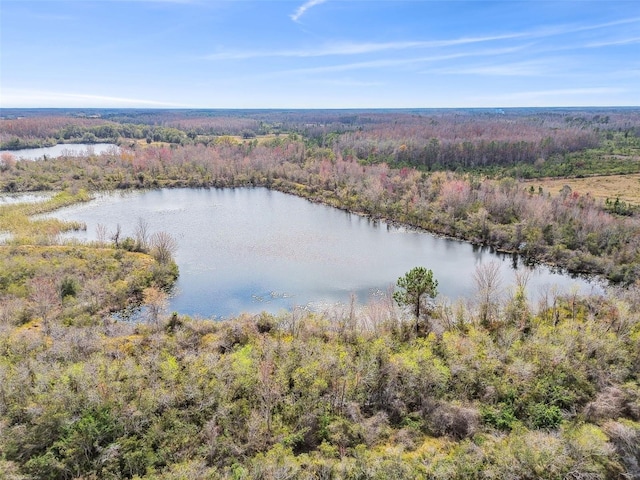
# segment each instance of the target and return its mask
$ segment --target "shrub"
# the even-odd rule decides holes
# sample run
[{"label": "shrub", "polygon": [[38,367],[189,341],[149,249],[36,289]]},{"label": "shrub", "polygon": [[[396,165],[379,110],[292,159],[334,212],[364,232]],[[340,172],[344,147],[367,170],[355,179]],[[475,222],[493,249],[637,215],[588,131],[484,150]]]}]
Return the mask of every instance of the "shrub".
[{"label": "shrub", "polygon": [[616,422],[610,421],[604,424],[603,429],[614,446],[617,454],[624,466],[629,478],[640,478],[640,423],[626,421]]},{"label": "shrub", "polygon": [[538,403],[531,406],[529,410],[529,419],[532,427],[542,429],[554,429],[559,426],[563,419],[561,410],[556,405],[549,405],[541,403]]},{"label": "shrub", "polygon": [[617,419],[622,413],[624,406],[624,392],[618,388],[614,387],[608,387],[597,395],[597,397],[586,405],[583,412],[587,420],[595,423],[603,420],[612,419]]},{"label": "shrub", "polygon": [[60,285],[60,295],[63,300],[68,296],[72,297],[76,297],[79,289],[79,285],[77,280],[69,277],[65,277],[62,281]]},{"label": "shrub", "polygon": [[476,432],[478,427],[480,414],[474,409],[448,404],[444,404],[439,406],[432,412],[428,421],[431,431],[438,436],[448,435],[457,439],[461,439],[473,436]]},{"label": "shrub", "polygon": [[511,430],[517,421],[514,410],[512,405],[500,402],[497,407],[488,406],[481,408],[481,416],[483,423],[500,430]]}]

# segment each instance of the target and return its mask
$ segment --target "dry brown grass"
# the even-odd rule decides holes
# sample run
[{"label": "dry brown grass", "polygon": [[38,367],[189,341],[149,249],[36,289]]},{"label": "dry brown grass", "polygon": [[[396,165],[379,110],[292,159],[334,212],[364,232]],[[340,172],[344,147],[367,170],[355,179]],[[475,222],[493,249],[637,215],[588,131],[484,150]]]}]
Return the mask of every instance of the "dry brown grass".
[{"label": "dry brown grass", "polygon": [[553,196],[558,194],[564,185],[568,185],[573,191],[582,194],[589,194],[598,199],[605,201],[607,197],[612,200],[618,197],[623,201],[636,205],[640,205],[640,174],[628,174],[626,175],[596,176],[582,178],[560,179],[553,178],[547,179],[538,179],[524,182],[528,185],[533,185],[537,193],[539,186],[543,187],[544,192],[550,192]]}]

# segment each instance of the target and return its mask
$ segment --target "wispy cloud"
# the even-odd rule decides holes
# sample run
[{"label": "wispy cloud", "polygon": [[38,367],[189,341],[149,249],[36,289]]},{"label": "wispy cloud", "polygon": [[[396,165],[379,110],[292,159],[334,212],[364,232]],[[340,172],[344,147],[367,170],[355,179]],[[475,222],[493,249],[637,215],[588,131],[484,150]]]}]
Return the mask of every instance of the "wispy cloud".
[{"label": "wispy cloud", "polygon": [[261,77],[274,77],[299,74],[312,74],[331,73],[357,70],[386,68],[390,67],[417,66],[426,63],[432,63],[457,59],[467,57],[492,56],[517,52],[524,47],[510,47],[501,49],[491,49],[476,51],[463,52],[448,54],[396,59],[387,58],[375,60],[323,66],[293,69],[286,70],[262,74]]},{"label": "wispy cloud", "polygon": [[[510,33],[473,37],[465,37],[437,40],[416,40],[385,42],[342,42],[330,43],[314,48],[282,50],[236,50],[222,51],[199,57],[206,60],[239,60],[255,58],[273,58],[277,57],[292,58],[308,58],[330,56],[343,56],[369,54],[387,51],[398,51],[414,49],[442,48],[517,39],[538,39],[619,26],[625,24],[640,23],[640,16],[611,22],[588,25],[564,25],[540,28],[524,32]],[[640,36],[634,38],[587,44],[582,47],[592,47],[640,43]],[[328,0],[311,0],[300,7],[291,17],[296,21],[307,9]],[[141,1],[193,1],[191,0],[137,0]],[[566,46],[562,49],[568,49],[576,47]]]},{"label": "wispy cloud", "polygon": [[230,51],[215,53],[201,57],[207,60],[238,60],[254,58],[288,57],[295,58],[306,58],[330,56],[343,56],[375,53],[387,51],[396,51],[412,49],[458,46],[502,40],[515,39],[525,34],[506,34],[501,35],[478,37],[463,37],[454,39],[427,41],[370,42],[364,42],[360,43],[354,42],[332,43],[316,48],[292,50],[278,50],[272,51],[260,50]]},{"label": "wispy cloud", "polygon": [[[383,42],[335,42],[309,48],[277,50],[225,50],[199,57],[203,60],[213,61],[226,60],[242,60],[256,58],[305,58],[364,55],[395,51],[443,48],[520,39],[538,40],[575,33],[616,27],[627,24],[640,23],[640,16],[615,21],[585,25],[559,25],[543,27],[527,31],[474,37],[463,37],[435,40],[414,40]],[[547,51],[572,50],[578,48],[587,48],[640,43],[640,36],[626,39],[574,45],[566,44],[552,48],[539,49],[540,52]],[[486,67],[467,72],[488,75],[536,75],[535,71],[521,65],[516,69],[505,69]],[[328,0],[311,0],[299,7],[291,18],[297,21],[308,9]],[[354,63],[354,68],[369,65],[365,62]],[[338,70],[348,67],[334,67]],[[143,1],[158,1],[156,0],[139,0]],[[164,0],[168,1],[181,1],[179,0]]]},{"label": "wispy cloud", "polygon": [[322,80],[321,83],[328,85],[343,87],[374,87],[381,86],[385,84],[384,82],[374,81],[362,81],[349,78],[345,78],[343,79],[332,79]]},{"label": "wispy cloud", "polygon": [[510,62],[499,64],[495,63],[488,65],[462,66],[457,66],[433,70],[432,73],[460,75],[506,76],[519,76],[532,77],[543,76],[547,77],[559,74],[559,70],[566,59],[558,59],[554,61],[546,58],[544,61],[538,60],[515,62]]},{"label": "wispy cloud", "polygon": [[295,22],[298,22],[301,17],[311,8],[326,2],[328,0],[309,0],[295,10],[295,12],[289,17]]},{"label": "wispy cloud", "polygon": [[589,43],[585,45],[585,47],[592,48],[604,47],[609,46],[628,45],[640,43],[640,37],[631,37],[633,38],[628,38]]},{"label": "wispy cloud", "polygon": [[586,31],[595,30],[618,26],[627,24],[640,23],[640,17],[632,17],[619,20],[588,25],[573,25],[553,27],[539,30],[538,35],[552,36],[570,33],[576,33]]},{"label": "wispy cloud", "polygon": [[16,89],[4,89],[2,97],[2,106],[6,107],[9,106],[24,107],[35,106],[82,106],[86,107],[137,106],[164,107],[188,107],[188,105],[145,99],[119,97],[89,94]]}]

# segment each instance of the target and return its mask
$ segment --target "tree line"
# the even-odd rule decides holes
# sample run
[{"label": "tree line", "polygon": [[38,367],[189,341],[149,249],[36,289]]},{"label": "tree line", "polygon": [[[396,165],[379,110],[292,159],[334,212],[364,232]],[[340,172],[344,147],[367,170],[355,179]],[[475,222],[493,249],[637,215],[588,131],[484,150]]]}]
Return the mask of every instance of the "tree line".
[{"label": "tree line", "polygon": [[621,216],[610,205],[597,201],[587,193],[567,190],[555,195],[508,178],[496,180],[476,175],[439,172],[430,174],[409,168],[394,169],[385,164],[363,165],[352,157],[345,157],[329,148],[308,147],[303,140],[281,137],[260,143],[231,141],[210,146],[192,145],[176,148],[123,149],[119,152],[87,157],[67,157],[46,161],[9,163],[0,169],[0,189],[10,192],[72,188],[94,190],[139,188],[264,186],[375,217],[403,223],[524,256],[530,260],[554,264],[575,273],[597,273],[617,282],[632,283],[640,276],[640,227],[638,217],[625,210]]}]

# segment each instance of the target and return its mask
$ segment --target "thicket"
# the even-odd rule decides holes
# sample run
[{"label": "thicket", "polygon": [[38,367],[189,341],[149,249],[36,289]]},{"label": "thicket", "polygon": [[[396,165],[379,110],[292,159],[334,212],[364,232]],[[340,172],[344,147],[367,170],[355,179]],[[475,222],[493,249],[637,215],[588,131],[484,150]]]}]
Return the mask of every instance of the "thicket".
[{"label": "thicket", "polygon": [[10,150],[17,150],[27,148],[50,146],[62,143],[86,143],[90,144],[99,142],[120,143],[125,139],[132,140],[145,139],[148,143],[157,142],[164,142],[172,144],[179,144],[191,141],[189,136],[183,131],[172,127],[138,124],[122,124],[96,119],[75,119],[63,117],[55,117],[44,119],[3,120],[0,132],[0,148]]},{"label": "thicket", "polygon": [[[590,161],[594,156],[622,164],[623,171],[638,171],[637,162],[620,162],[616,155],[619,147],[629,155],[628,146],[633,147],[637,156],[640,133],[640,116],[636,110],[612,110],[603,113],[553,110],[492,112],[479,110],[353,111],[180,111],[98,111],[93,115],[78,117],[78,112],[28,116],[24,118],[0,120],[0,148],[14,149],[68,142],[112,142],[131,146],[135,140],[145,139],[148,143],[165,142],[173,145],[212,144],[220,141],[220,137],[235,136],[248,139],[271,134],[287,134],[300,135],[308,147],[329,148],[344,157],[353,157],[362,163],[386,163],[394,167],[410,166],[425,170],[481,170],[486,173],[503,174],[527,178],[544,175],[576,175],[600,172],[598,161]],[[570,154],[596,148],[582,160],[574,160]]]},{"label": "thicket", "polygon": [[202,145],[167,148],[122,149],[120,153],[32,162],[24,161],[11,164],[0,170],[0,189],[10,192],[72,188],[94,190],[139,188],[264,186],[379,218],[383,218],[523,255],[531,260],[557,265],[576,273],[597,273],[617,282],[632,283],[640,276],[640,219],[629,210],[622,216],[585,193],[563,190],[562,194],[553,196],[540,190],[534,191],[512,179],[492,180],[477,175],[439,172],[429,174],[408,168],[394,169],[385,164],[361,165],[356,159],[327,148],[309,147],[300,139],[281,137],[262,142],[231,140],[211,146]]},{"label": "thicket", "polygon": [[[299,309],[279,315],[241,316],[231,321],[215,322],[165,314],[141,324],[109,320],[78,325],[60,309],[23,318],[0,315],[0,468],[8,478],[150,478],[167,479],[190,478],[239,479],[467,478],[594,479],[633,478],[639,475],[640,447],[640,292],[637,287],[603,297],[558,296],[549,291],[533,305],[515,294],[492,298],[496,305],[490,323],[483,320],[482,294],[466,303],[439,303],[429,312],[429,330],[416,332],[411,316],[395,309],[389,297],[358,308],[347,306],[313,314]],[[82,302],[91,287],[84,281],[76,283],[62,302]]]}]

